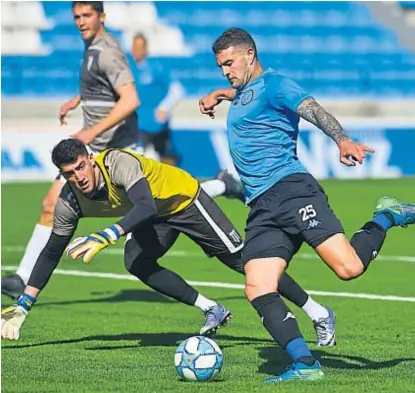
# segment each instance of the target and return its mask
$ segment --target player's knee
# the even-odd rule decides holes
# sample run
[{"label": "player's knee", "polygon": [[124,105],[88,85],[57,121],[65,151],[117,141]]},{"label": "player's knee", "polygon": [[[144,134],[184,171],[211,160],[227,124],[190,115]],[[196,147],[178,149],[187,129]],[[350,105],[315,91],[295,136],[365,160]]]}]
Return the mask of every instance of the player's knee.
[{"label": "player's knee", "polygon": [[156,261],[145,258],[141,258],[129,250],[128,241],[125,248],[124,259],[124,264],[127,271],[145,283],[147,280],[159,267]]},{"label": "player's knee", "polygon": [[254,299],[260,296],[273,292],[277,292],[278,291],[278,287],[274,282],[273,285],[266,285],[266,283],[256,283],[251,281],[247,281],[245,285],[245,296],[250,302]]},{"label": "player's knee", "polygon": [[47,197],[43,200],[42,205],[42,215],[47,216],[53,216],[55,208],[56,203],[55,199],[48,197]]},{"label": "player's knee", "polygon": [[337,268],[335,272],[340,279],[347,281],[351,280],[358,277],[359,276],[363,273],[364,268],[362,263],[359,258],[355,258],[350,260],[346,261]]},{"label": "player's knee", "polygon": [[134,247],[131,241],[127,241],[125,245],[124,254],[124,265],[127,271],[131,274],[139,278],[138,276],[140,271],[139,266],[140,264],[134,249]]},{"label": "player's knee", "polygon": [[133,260],[129,259],[125,259],[125,266],[127,271],[139,279],[144,282],[146,282],[147,278],[150,276],[152,271],[150,263],[144,263],[146,262],[139,259],[141,258],[137,258]]},{"label": "player's knee", "polygon": [[255,295],[255,290],[256,288],[251,284],[246,283],[245,288],[245,297],[246,297],[248,301],[252,301],[256,296]]},{"label": "player's knee", "polygon": [[53,219],[56,202],[53,198],[46,197],[43,201],[42,204],[42,209],[40,217],[38,223],[45,226],[52,226],[53,224]]},{"label": "player's knee", "polygon": [[134,264],[134,260],[128,259],[130,258],[125,257],[124,260],[124,264],[126,269],[130,274],[135,275],[136,275],[135,273]]}]

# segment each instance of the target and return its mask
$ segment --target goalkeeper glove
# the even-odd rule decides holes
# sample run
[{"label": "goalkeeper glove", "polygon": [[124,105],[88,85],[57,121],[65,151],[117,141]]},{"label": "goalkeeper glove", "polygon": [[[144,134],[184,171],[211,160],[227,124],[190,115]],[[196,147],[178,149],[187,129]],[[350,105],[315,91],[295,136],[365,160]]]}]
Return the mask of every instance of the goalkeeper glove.
[{"label": "goalkeeper glove", "polygon": [[18,298],[17,304],[2,309],[1,314],[1,334],[2,338],[12,340],[18,340],[20,335],[20,330],[25,321],[29,311],[33,305],[36,301],[36,298],[31,296],[27,294],[24,294]]},{"label": "goalkeeper glove", "polygon": [[73,259],[77,259],[83,257],[84,263],[89,263],[95,256],[99,252],[110,244],[114,244],[118,241],[121,236],[119,231],[117,227],[113,225],[100,232],[94,233],[84,237],[79,237],[75,239],[67,246],[66,250],[66,254]]}]

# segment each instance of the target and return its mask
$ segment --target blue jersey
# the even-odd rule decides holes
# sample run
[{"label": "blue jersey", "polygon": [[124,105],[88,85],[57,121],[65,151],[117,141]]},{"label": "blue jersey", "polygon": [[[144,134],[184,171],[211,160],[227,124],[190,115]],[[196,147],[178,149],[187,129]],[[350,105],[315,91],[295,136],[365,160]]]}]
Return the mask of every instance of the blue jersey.
[{"label": "blue jersey", "polygon": [[155,116],[155,111],[159,105],[166,96],[169,90],[171,81],[169,73],[165,71],[160,63],[152,60],[147,59],[140,63],[132,65],[132,69],[135,79],[138,92],[141,99],[141,104],[137,111],[139,122],[139,130],[150,133],[157,133],[163,130],[167,123],[160,123]]},{"label": "blue jersey", "polygon": [[302,101],[311,96],[304,91],[291,79],[278,74],[271,67],[237,92],[228,112],[227,128],[230,152],[244,188],[246,203],[250,202],[285,177],[292,174],[308,172],[297,157],[297,145],[299,117],[296,112],[297,107]]}]

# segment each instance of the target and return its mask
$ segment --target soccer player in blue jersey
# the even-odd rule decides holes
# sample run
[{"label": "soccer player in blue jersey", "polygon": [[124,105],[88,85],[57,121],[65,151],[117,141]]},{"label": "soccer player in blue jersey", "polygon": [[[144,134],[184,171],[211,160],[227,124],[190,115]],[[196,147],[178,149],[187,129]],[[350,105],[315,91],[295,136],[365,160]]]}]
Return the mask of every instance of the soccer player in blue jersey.
[{"label": "soccer player in blue jersey", "polygon": [[169,123],[172,108],[184,97],[184,90],[179,82],[172,79],[169,71],[159,62],[148,58],[147,39],[143,34],[134,35],[131,51],[135,63],[131,67],[136,80],[136,84],[141,96],[145,98],[137,112],[139,117],[140,138],[145,151],[152,147],[159,156],[160,161],[175,165],[179,161],[179,157],[177,153],[172,147]]},{"label": "soccer player in blue jersey", "polygon": [[246,296],[258,313],[265,327],[271,335],[289,354],[294,362],[283,374],[267,379],[266,382],[321,379],[324,375],[319,364],[311,354],[301,334],[295,317],[282,300],[275,284],[303,242],[309,244],[332,270],[343,280],[350,280],[363,274],[380,250],[390,227],[415,223],[415,205],[402,202],[386,197],[379,199],[373,219],[356,232],[350,241],[346,238],[342,225],[331,209],[326,194],[319,184],[308,172],[297,157],[296,147],[300,117],[314,124],[335,141],[339,148],[341,162],[349,166],[363,163],[366,153],[374,153],[373,149],[353,141],[348,137],[337,120],[291,79],[281,75],[271,68],[264,70],[259,61],[255,43],[249,33],[241,29],[233,28],[224,32],[212,46],[218,65],[233,88],[218,90],[201,99],[199,105],[202,113],[214,116],[214,107],[224,100],[232,100],[227,119],[227,129],[231,155],[244,187],[246,202],[250,209],[246,227],[246,241],[243,255],[246,277]]},{"label": "soccer player in blue jersey", "polygon": [[[148,56],[148,41],[144,34],[139,33],[133,37],[131,51],[131,67],[140,96],[144,97],[137,111],[139,122],[140,144],[146,157],[152,158],[176,166],[180,160],[179,154],[173,146],[170,127],[170,120],[173,108],[184,98],[185,92],[180,82],[174,79],[168,69],[157,60]],[[202,183],[203,189],[213,198],[222,195],[229,198],[243,199],[242,187],[238,181],[229,173],[225,170],[221,170],[217,175],[216,179],[207,180]]]}]

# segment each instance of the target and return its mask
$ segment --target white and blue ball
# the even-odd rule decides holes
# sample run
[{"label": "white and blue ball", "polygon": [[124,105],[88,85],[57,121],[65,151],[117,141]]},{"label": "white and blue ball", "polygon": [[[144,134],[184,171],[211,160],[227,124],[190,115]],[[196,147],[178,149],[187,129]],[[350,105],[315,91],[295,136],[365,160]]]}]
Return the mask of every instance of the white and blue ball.
[{"label": "white and blue ball", "polygon": [[177,373],[178,373],[181,379],[189,381],[206,381],[211,380],[218,376],[223,366],[223,355],[219,346],[212,340],[203,336],[195,336],[187,339],[177,347],[174,360]]}]

